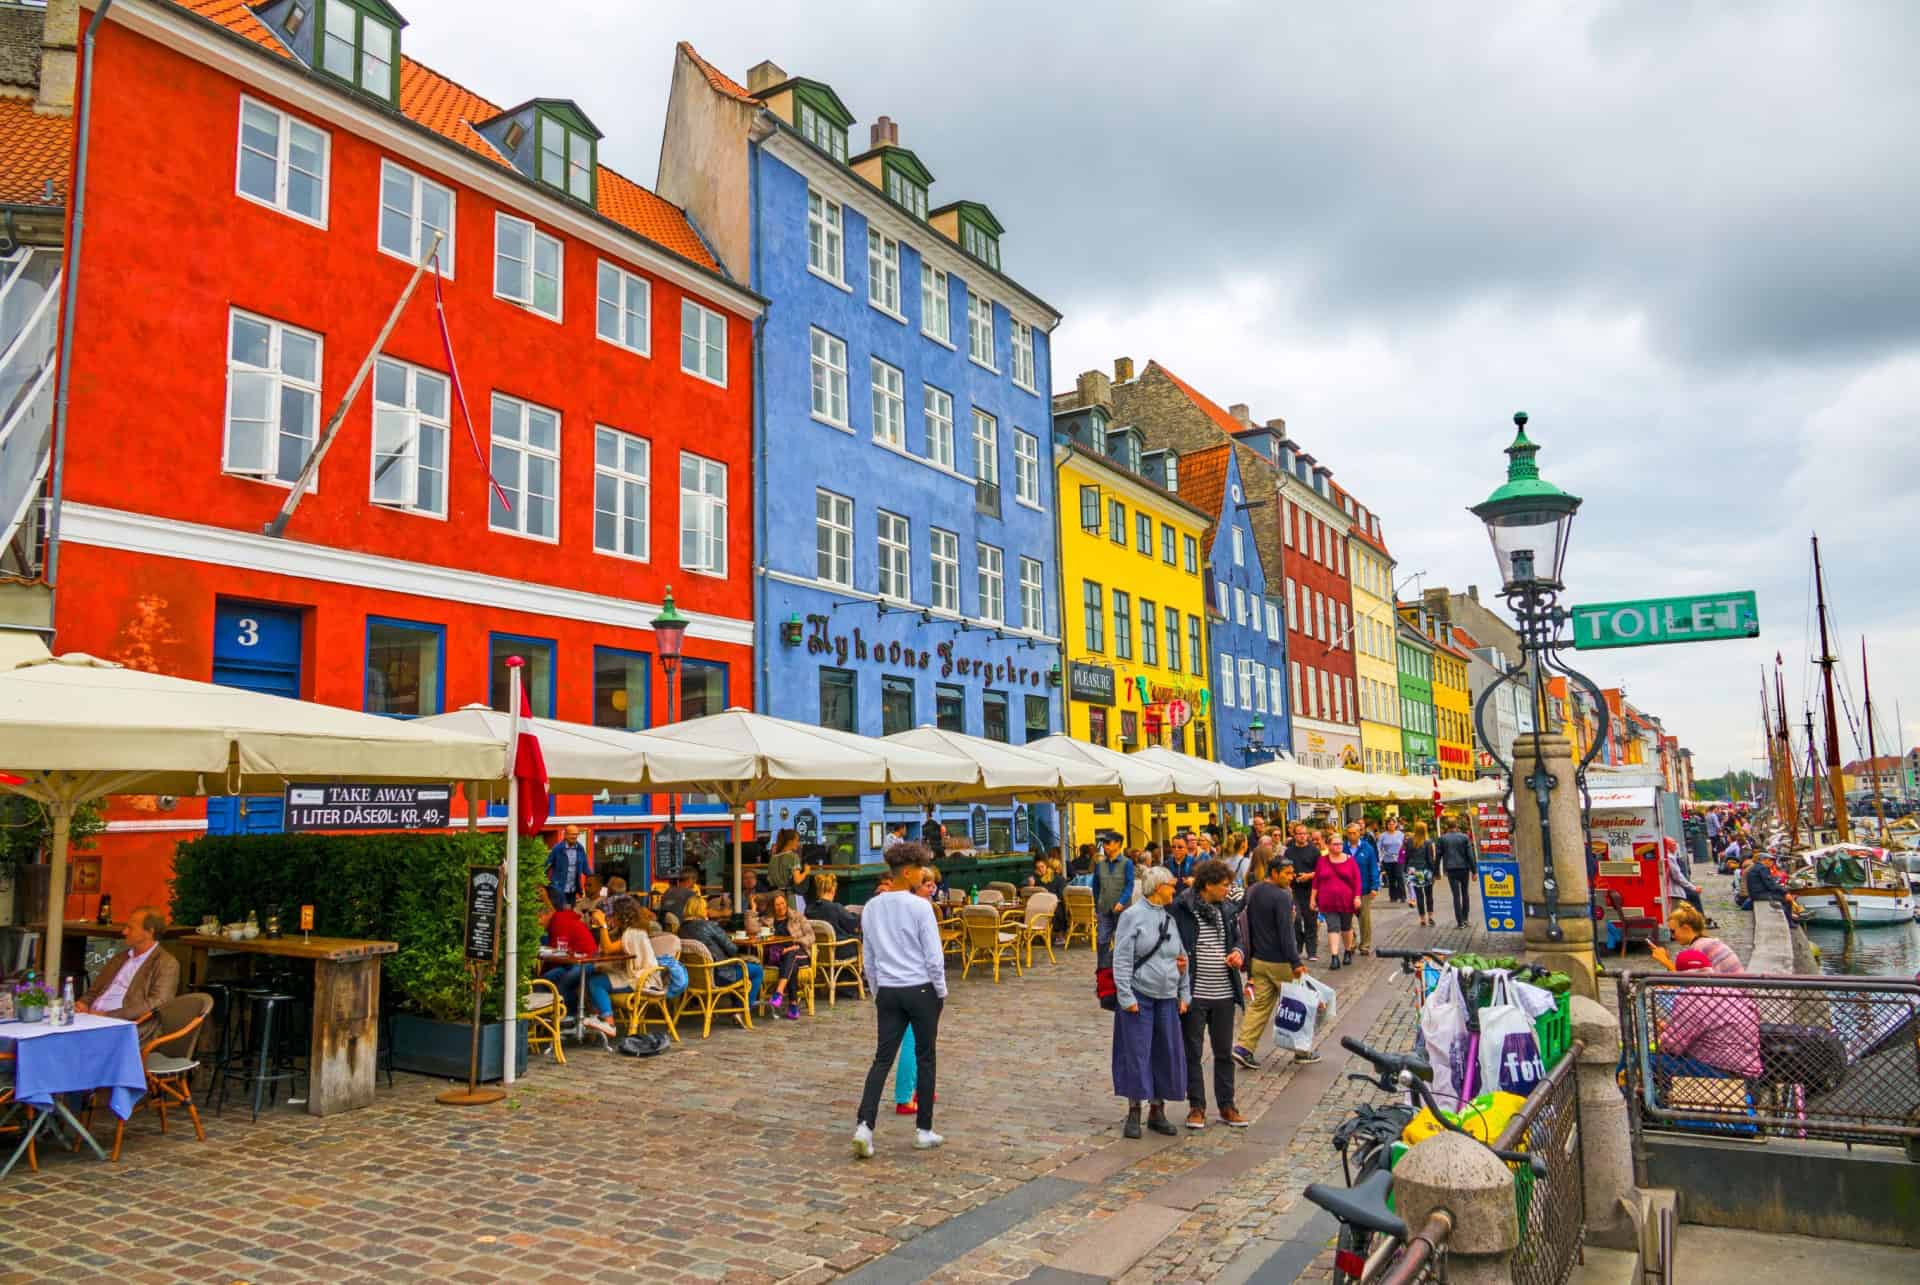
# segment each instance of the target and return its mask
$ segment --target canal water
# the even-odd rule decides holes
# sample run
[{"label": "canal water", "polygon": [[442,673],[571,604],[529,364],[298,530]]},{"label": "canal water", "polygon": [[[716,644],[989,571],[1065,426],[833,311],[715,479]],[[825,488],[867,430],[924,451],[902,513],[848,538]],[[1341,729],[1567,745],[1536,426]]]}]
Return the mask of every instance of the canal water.
[{"label": "canal water", "polygon": [[1850,942],[1843,925],[1809,925],[1806,930],[1810,941],[1820,952],[1820,969],[1826,974],[1913,978],[1920,970],[1920,922],[1856,929]]}]

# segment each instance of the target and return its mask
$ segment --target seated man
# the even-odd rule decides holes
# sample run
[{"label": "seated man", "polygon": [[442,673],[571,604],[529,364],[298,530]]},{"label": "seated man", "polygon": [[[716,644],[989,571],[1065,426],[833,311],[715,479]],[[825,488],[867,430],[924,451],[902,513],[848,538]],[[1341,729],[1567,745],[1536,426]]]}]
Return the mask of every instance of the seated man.
[{"label": "seated man", "polygon": [[[595,936],[577,912],[571,909],[555,910],[548,906],[539,914],[547,945],[565,950],[590,962],[554,965],[543,977],[555,986],[570,1009],[579,1006],[581,981],[586,983],[588,1005],[593,1012],[578,1015],[584,1028],[609,1038],[617,1033],[612,1018],[610,981],[590,960],[600,952]],[[596,908],[591,913],[604,923],[604,913]]]},{"label": "seated man", "polygon": [[671,885],[661,898],[659,908],[661,920],[671,932],[677,923],[685,918],[686,905],[697,893],[692,871],[683,868],[672,877]]},{"label": "seated man", "polygon": [[821,874],[816,883],[818,898],[807,906],[807,917],[824,922],[834,929],[837,938],[842,939],[859,936],[861,919],[853,911],[837,902],[837,878],[829,874]]},{"label": "seated man", "polygon": [[159,944],[159,936],[166,928],[166,917],[156,909],[143,907],[130,914],[123,936],[128,948],[109,960],[76,1003],[76,1011],[133,1021],[141,1025],[140,1038],[145,1039],[153,1033],[150,1019],[155,1010],[178,994],[180,981],[180,963]]}]

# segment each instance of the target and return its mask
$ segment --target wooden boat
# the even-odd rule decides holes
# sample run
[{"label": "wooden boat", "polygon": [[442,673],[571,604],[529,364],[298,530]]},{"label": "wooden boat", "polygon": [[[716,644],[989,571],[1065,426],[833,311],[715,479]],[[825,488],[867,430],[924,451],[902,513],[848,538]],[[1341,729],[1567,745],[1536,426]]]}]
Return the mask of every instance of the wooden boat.
[{"label": "wooden boat", "polygon": [[1857,927],[1909,923],[1914,920],[1916,899],[1904,872],[1886,859],[1885,851],[1856,844],[1838,844],[1803,854],[1810,865],[1789,877],[1788,888],[1812,922],[1826,924],[1852,924]]}]

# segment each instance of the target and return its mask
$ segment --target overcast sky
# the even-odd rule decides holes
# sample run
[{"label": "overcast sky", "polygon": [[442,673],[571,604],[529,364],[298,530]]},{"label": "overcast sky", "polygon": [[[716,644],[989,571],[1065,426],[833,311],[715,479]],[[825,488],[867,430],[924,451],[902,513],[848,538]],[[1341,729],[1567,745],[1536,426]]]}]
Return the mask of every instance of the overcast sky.
[{"label": "overcast sky", "polygon": [[856,116],[855,150],[882,112],[935,174],[934,200],[983,199],[1004,222],[1007,271],[1059,309],[1052,384],[1120,355],[1159,360],[1216,399],[1276,417],[1381,516],[1402,577],[1488,592],[1494,564],[1469,505],[1499,483],[1514,409],[1527,409],[1545,476],[1585,498],[1567,570],[1572,602],[1745,588],[1759,591],[1762,640],[1594,653],[1575,658],[1603,686],[1619,685],[1693,749],[1701,776],[1755,764],[1761,666],[1780,650],[1797,722],[1811,653],[1808,533],[1819,530],[1852,691],[1867,634],[1883,739],[1898,739],[1895,702],[1916,706],[1907,745],[1920,735],[1920,626],[1909,553],[1920,530],[1920,175],[1912,143],[1920,112],[1920,4],[1899,0],[1370,3],[1317,6],[1219,3],[738,5],[584,0],[406,0],[408,51],[497,101],[574,96],[606,133],[602,162],[653,181],[675,40],[686,39],[739,80],[760,59],[832,84]]}]

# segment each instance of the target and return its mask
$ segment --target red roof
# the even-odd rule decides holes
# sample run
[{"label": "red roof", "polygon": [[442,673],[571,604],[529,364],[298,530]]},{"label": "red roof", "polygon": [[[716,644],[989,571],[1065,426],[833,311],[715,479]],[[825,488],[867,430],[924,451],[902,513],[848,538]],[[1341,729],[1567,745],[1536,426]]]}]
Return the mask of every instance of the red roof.
[{"label": "red roof", "polygon": [[1231,414],[1155,360],[1149,359],[1148,369],[1156,369],[1185,394],[1227,434],[1233,435],[1245,430],[1250,426],[1234,418]]},{"label": "red roof", "polygon": [[1453,636],[1463,649],[1470,651],[1480,648],[1481,644],[1469,633],[1456,624],[1453,628]]},{"label": "red roof", "polygon": [[744,87],[701,57],[688,41],[679,41],[677,47],[680,52],[687,56],[704,75],[713,89],[724,95],[745,103],[760,105],[760,100]]},{"label": "red roof", "polygon": [[[70,161],[73,144],[73,124],[70,117],[36,114],[32,98],[0,98],[0,137],[6,140],[0,151],[0,204],[63,206],[69,189]],[[49,180],[54,185],[51,200],[46,191]]]},{"label": "red roof", "polygon": [[1221,512],[1225,492],[1231,446],[1224,445],[1178,456],[1178,495],[1209,515],[1207,534],[1209,543]]},{"label": "red roof", "polygon": [[[400,110],[404,115],[476,155],[508,169],[512,168],[472,126],[503,114],[504,109],[404,54],[401,61]],[[681,210],[632,180],[603,165],[598,168],[597,212],[653,243],[711,270],[718,264]],[[247,38],[281,57],[293,58],[277,38],[240,0],[173,0],[178,5]]]}]

